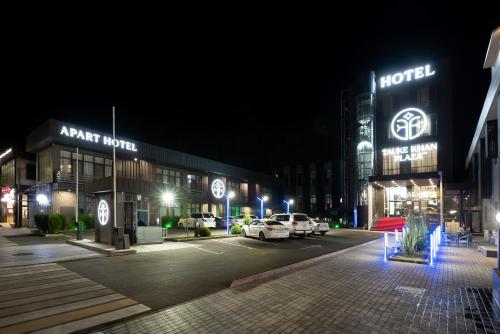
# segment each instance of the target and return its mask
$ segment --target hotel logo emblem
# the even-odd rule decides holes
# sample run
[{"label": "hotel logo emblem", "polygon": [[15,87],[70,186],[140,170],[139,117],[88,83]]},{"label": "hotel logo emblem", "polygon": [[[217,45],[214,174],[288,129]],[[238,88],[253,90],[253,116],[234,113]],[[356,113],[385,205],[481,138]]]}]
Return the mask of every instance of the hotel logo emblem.
[{"label": "hotel logo emblem", "polygon": [[405,141],[412,140],[420,136],[425,132],[428,125],[427,115],[421,110],[417,108],[406,108],[397,113],[392,120],[391,125],[391,131],[394,137]]},{"label": "hotel logo emblem", "polygon": [[106,225],[109,219],[109,207],[106,201],[105,200],[101,200],[98,205],[98,219],[100,224],[104,226],[105,225]]},{"label": "hotel logo emblem", "polygon": [[212,182],[211,189],[212,193],[216,199],[217,197],[218,199],[223,197],[225,192],[225,186],[221,179],[216,179]]}]

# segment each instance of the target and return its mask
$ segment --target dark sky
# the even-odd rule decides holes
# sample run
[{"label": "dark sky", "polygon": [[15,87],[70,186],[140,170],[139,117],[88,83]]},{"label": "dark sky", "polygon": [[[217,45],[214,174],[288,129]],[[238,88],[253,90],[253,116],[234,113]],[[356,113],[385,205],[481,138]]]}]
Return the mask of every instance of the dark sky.
[{"label": "dark sky", "polygon": [[267,8],[241,10],[220,7],[219,14],[180,12],[152,8],[125,14],[118,12],[73,12],[59,15],[28,18],[9,29],[3,47],[2,75],[3,89],[1,147],[6,147],[23,137],[45,119],[51,117],[106,131],[111,130],[111,105],[117,105],[117,135],[156,144],[258,170],[267,170],[285,160],[308,159],[309,155],[320,155],[330,143],[318,144],[317,138],[329,133],[331,142],[338,117],[339,91],[361,71],[386,67],[395,63],[412,64],[414,59],[451,56],[454,61],[459,105],[456,127],[462,134],[457,142],[459,155],[464,155],[474,129],[469,125],[477,120],[490,78],[489,72],[482,67],[491,32],[500,24],[500,8],[468,7],[426,5],[421,2],[399,6],[377,2],[376,7],[367,8],[360,5],[356,10],[317,8],[313,11],[282,9],[270,14]]}]

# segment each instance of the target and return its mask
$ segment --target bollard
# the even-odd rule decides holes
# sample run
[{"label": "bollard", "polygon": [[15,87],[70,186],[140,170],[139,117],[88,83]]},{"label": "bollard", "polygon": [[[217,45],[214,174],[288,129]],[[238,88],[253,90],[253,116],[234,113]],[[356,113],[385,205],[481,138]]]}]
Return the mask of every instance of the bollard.
[{"label": "bollard", "polygon": [[388,236],[387,232],[384,232],[384,261],[387,261],[387,250],[388,240]]},{"label": "bollard", "polygon": [[75,222],[76,228],[77,229],[76,234],[76,239],[79,240],[83,240],[83,226],[82,222]]}]

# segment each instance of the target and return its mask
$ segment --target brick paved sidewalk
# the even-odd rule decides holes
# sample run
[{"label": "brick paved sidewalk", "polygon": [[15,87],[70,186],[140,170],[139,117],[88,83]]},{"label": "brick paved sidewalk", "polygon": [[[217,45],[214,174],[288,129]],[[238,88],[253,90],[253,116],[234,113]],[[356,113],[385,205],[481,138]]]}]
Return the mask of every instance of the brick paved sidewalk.
[{"label": "brick paved sidewalk", "polygon": [[500,331],[498,324],[492,320],[491,309],[491,283],[492,269],[495,265],[495,259],[483,257],[476,249],[441,247],[437,263],[433,266],[383,261],[382,241],[378,240],[356,249],[347,251],[328,261],[257,286],[229,289],[104,329],[106,333],[259,333],[267,332],[280,333],[302,332],[307,333],[454,333],[495,333]]}]

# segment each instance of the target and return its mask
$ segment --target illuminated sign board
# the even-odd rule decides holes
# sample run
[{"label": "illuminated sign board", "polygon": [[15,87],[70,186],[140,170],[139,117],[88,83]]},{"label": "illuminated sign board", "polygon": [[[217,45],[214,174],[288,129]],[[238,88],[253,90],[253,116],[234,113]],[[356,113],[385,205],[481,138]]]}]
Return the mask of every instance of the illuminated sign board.
[{"label": "illuminated sign board", "polygon": [[398,85],[404,82],[410,82],[414,80],[418,80],[427,77],[435,75],[436,71],[431,68],[431,65],[426,65],[424,66],[419,66],[414,68],[408,69],[404,71],[395,73],[390,75],[386,75],[381,77],[379,83],[381,88],[389,87],[391,86]]},{"label": "illuminated sign board", "polygon": [[406,141],[415,139],[422,135],[426,130],[428,126],[428,120],[426,114],[420,109],[412,107],[404,109],[397,113],[393,118],[391,122],[391,131],[394,137]]},{"label": "illuminated sign board", "polygon": [[423,160],[425,156],[431,153],[437,153],[437,142],[432,143],[418,144],[406,146],[387,148],[382,149],[383,156],[392,156],[394,161],[394,162],[407,161]]},{"label": "illuminated sign board", "polygon": [[225,186],[222,180],[218,179],[216,179],[212,182],[211,189],[212,193],[215,198],[219,199],[223,197],[225,193]]},{"label": "illuminated sign board", "polygon": [[10,148],[1,154],[0,155],[0,159],[1,159],[5,156],[9,154],[11,151],[12,153],[12,148]]},{"label": "illuminated sign board", "polygon": [[109,207],[106,201],[105,200],[101,200],[98,205],[98,218],[99,222],[102,226],[106,225],[109,219],[109,214],[110,212]]},{"label": "illuminated sign board", "polygon": [[85,141],[104,145],[109,146],[113,146],[113,145],[117,148],[123,149],[128,151],[137,152],[136,144],[132,142],[123,140],[113,139],[112,137],[104,136],[100,134],[71,127],[62,126],[60,131],[60,135],[72,138],[76,138]]}]

